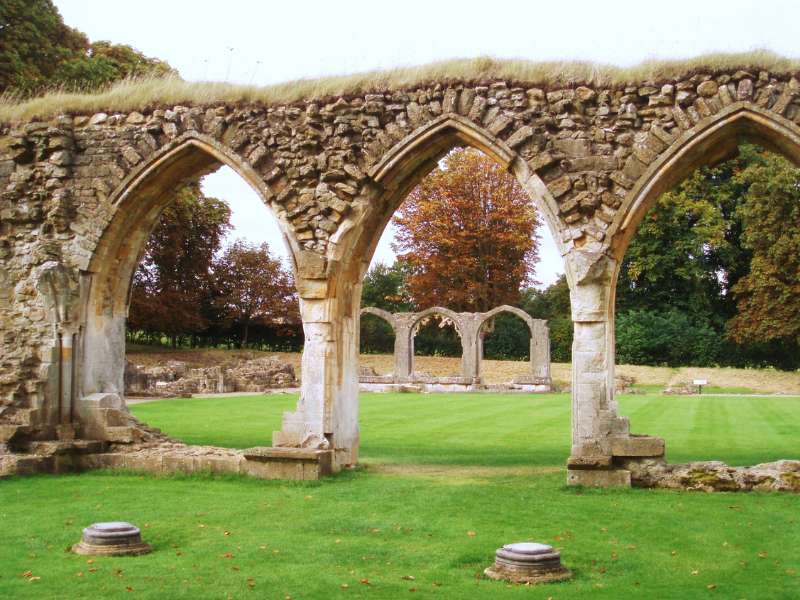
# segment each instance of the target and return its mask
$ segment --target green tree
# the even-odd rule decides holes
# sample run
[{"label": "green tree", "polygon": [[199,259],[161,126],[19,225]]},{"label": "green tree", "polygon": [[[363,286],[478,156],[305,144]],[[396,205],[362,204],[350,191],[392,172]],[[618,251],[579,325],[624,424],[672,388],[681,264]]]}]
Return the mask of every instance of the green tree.
[{"label": "green tree", "polygon": [[177,74],[165,61],[148,57],[129,46],[113,44],[107,41],[90,42],[85,34],[66,25],[51,0],[4,0],[0,5],[0,92],[11,92],[26,96],[38,93],[48,88],[58,87],[64,89],[89,91],[98,89],[118,80],[133,76]]},{"label": "green tree", "polygon": [[660,311],[634,309],[618,314],[616,322],[617,362],[623,364],[630,364],[677,367],[682,366],[706,366],[715,364],[718,360],[721,347],[721,339],[718,332],[709,325],[694,321],[684,312],[675,308],[668,308]]},{"label": "green tree", "polygon": [[[661,318],[681,312],[687,317],[689,326],[703,331],[712,330],[717,333],[717,351],[701,353],[705,360],[739,366],[787,365],[786,352],[791,335],[780,339],[748,334],[735,336],[737,325],[728,325],[730,334],[726,340],[726,323],[742,323],[746,296],[751,303],[748,320],[769,311],[769,291],[763,286],[761,294],[750,293],[750,285],[765,278],[753,239],[769,239],[761,230],[772,227],[785,241],[784,249],[790,246],[800,228],[791,207],[792,177],[797,182],[797,170],[781,157],[770,154],[753,145],[742,145],[738,156],[715,167],[699,169],[672,191],[663,195],[643,220],[624,257],[617,288],[617,354],[631,358],[642,354],[624,346],[632,337],[620,334],[620,323],[642,322],[642,313],[626,322],[624,314],[636,310]],[[754,205],[756,192],[762,195],[762,205],[767,206],[766,191],[782,199],[782,208],[773,213],[779,220],[770,222],[769,211],[744,208]],[[783,263],[774,256],[771,260],[773,273],[780,271],[784,288],[799,280],[790,260]],[[773,330],[778,322],[793,323],[790,311],[770,321],[762,318],[766,330]],[[789,331],[784,324],[779,331]]]},{"label": "green tree", "polygon": [[533,288],[525,289],[520,307],[535,318],[547,320],[551,339],[551,359],[555,362],[570,362],[573,336],[569,287],[565,276],[561,275],[556,282],[543,290]]},{"label": "green tree", "polygon": [[[398,312],[415,310],[408,293],[406,282],[407,269],[401,262],[397,261],[390,266],[380,263],[376,264],[365,276],[362,285],[361,307],[376,307],[392,312]],[[391,326],[382,319],[374,316],[365,315],[361,318],[360,327],[360,352],[365,353],[392,353],[394,344],[394,336]]]}]

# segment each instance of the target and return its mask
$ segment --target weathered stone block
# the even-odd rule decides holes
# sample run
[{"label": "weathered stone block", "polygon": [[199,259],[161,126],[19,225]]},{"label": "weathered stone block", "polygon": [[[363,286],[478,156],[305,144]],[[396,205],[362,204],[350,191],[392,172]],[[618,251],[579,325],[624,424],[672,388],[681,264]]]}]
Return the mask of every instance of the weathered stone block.
[{"label": "weathered stone block", "polygon": [[573,470],[569,470],[567,479],[568,485],[574,486],[595,487],[631,487],[631,475],[630,471],[621,469],[607,470]]},{"label": "weathered stone block", "polygon": [[661,438],[650,436],[637,436],[636,435],[621,437],[611,437],[611,451],[614,456],[627,457],[659,457],[664,455],[665,451],[665,441]]}]

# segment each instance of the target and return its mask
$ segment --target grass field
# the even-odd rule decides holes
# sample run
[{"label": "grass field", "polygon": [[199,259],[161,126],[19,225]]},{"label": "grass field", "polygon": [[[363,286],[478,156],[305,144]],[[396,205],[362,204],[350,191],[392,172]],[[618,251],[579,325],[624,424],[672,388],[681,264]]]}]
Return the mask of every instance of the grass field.
[{"label": "grass field", "polygon": [[[787,494],[714,494],[645,490],[585,490],[566,488],[564,462],[569,450],[569,395],[468,395],[364,394],[361,408],[362,468],[315,483],[270,482],[234,477],[161,477],[101,472],[70,476],[17,478],[0,482],[0,598],[240,598],[301,599],[344,598],[543,599],[608,598],[710,598],[791,599],[800,597],[800,497]],[[654,393],[620,397],[621,412],[631,417],[634,431],[665,436],[671,461],[717,458],[736,464],[751,464],[800,454],[800,398],[666,397]],[[134,414],[184,441],[232,446],[264,445],[280,421],[280,413],[294,406],[295,395],[158,401],[133,406]],[[500,544],[527,539],[547,542],[562,549],[564,563],[576,572],[573,580],[540,588],[509,586],[479,577]],[[140,525],[155,553],[139,558],[97,558],[92,561],[63,551],[91,521],[125,519]]]}]

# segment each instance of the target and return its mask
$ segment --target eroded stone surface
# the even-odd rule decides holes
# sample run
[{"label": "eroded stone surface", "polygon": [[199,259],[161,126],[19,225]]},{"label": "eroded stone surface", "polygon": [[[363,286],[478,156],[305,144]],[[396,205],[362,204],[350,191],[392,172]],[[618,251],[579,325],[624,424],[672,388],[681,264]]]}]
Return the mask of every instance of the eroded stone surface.
[{"label": "eroded stone surface", "polygon": [[784,491],[800,493],[800,460],[784,460],[747,467],[732,467],[718,461],[695,462],[684,464],[668,464],[661,460],[637,460],[625,462],[625,468],[630,470],[633,486],[694,490],[709,492],[718,491]]}]

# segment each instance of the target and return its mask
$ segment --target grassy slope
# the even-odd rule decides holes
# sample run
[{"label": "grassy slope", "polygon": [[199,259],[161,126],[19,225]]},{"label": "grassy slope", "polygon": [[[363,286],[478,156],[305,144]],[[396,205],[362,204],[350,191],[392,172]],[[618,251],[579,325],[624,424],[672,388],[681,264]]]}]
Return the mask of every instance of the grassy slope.
[{"label": "grassy slope", "polygon": [[[800,515],[797,496],[774,494],[707,494],[641,490],[575,490],[564,487],[563,462],[568,449],[569,401],[565,394],[541,396],[474,396],[364,395],[362,407],[363,470],[314,483],[267,482],[237,478],[159,477],[101,473],[56,477],[31,477],[0,482],[0,598],[387,598],[410,597],[454,599],[543,598],[796,598],[800,593]],[[622,397],[622,412],[631,415],[636,430],[666,435],[673,460],[716,457],[752,463],[798,452],[800,437],[788,424],[800,418],[800,399],[694,398],[639,395]],[[134,413],[176,435],[196,430],[197,441],[234,445],[262,444],[296,396],[280,396],[156,402],[134,406]],[[565,563],[577,573],[573,581],[540,589],[513,587],[476,578],[499,544],[523,538],[549,542],[562,549]],[[156,551],[147,557],[87,559],[63,552],[89,522],[123,518],[141,525]],[[30,581],[22,575],[29,570],[40,580]],[[214,426],[198,432],[204,421]]]}]

